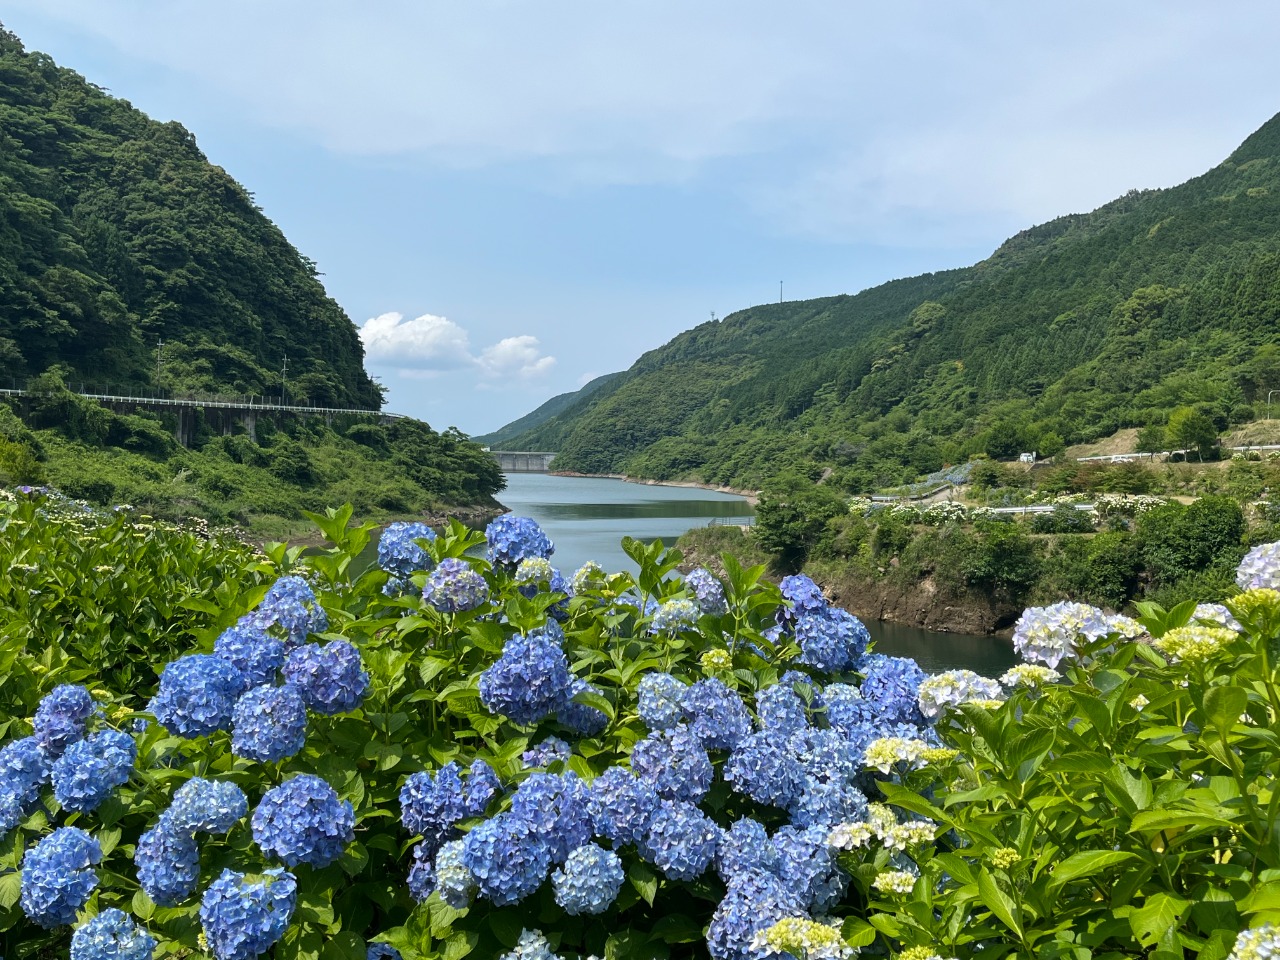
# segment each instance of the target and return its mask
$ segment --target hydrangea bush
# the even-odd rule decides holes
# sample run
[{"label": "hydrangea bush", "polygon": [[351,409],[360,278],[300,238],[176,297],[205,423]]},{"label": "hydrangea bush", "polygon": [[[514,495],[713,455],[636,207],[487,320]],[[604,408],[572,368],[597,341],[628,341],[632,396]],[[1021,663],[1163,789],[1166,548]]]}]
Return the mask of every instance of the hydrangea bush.
[{"label": "hydrangea bush", "polygon": [[[589,569],[561,578],[547,563],[552,545],[531,520],[508,518],[486,539],[454,523],[436,535],[394,526],[370,569],[355,562],[371,533],[342,510],[315,517],[331,546],[312,556],[274,546],[248,566],[253,590],[209,590],[205,625],[155,669],[151,688],[111,686],[87,669],[41,663],[46,651],[27,636],[4,635],[0,664],[27,687],[0,723],[0,929],[5,957],[68,951],[77,958],[208,955],[217,960],[367,958],[629,958],[982,957],[1265,957],[1280,947],[1280,795],[1274,788],[1280,757],[1280,598],[1276,549],[1257,549],[1240,569],[1240,593],[1219,606],[1141,607],[1133,619],[1070,603],[1026,611],[1014,640],[1030,662],[994,680],[960,670],[929,676],[914,662],[869,651],[866,629],[802,576],[774,586],[725,555],[725,577],[670,578],[676,553],[625,540],[639,576]],[[59,519],[20,499],[0,504],[0,549]]]}]

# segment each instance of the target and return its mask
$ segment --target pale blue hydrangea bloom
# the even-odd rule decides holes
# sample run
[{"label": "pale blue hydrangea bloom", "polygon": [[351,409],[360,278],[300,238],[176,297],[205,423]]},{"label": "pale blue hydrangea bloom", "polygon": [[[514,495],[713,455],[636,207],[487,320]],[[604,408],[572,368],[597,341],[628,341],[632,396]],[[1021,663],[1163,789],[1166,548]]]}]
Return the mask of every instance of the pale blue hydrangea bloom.
[{"label": "pale blue hydrangea bloom", "polygon": [[556,902],[571,916],[600,914],[615,901],[624,879],[620,858],[614,853],[589,842],[573,850],[568,854],[562,869],[553,872],[552,880]]},{"label": "pale blue hydrangea bloom", "polygon": [[202,927],[210,949],[216,960],[251,960],[265,952],[278,941],[287,929],[296,905],[297,884],[294,876],[280,868],[265,871],[262,876],[254,879],[226,868],[203,895],[199,913]]},{"label": "pale blue hydrangea bloom", "polygon": [[728,606],[723,585],[711,572],[704,568],[697,568],[686,575],[684,579],[687,588],[692,591],[701,613],[705,615],[720,616],[727,612]]},{"label": "pale blue hydrangea bloom", "polygon": [[205,832],[213,834],[226,834],[247,812],[247,799],[242,789],[231,781],[214,781],[196,777],[188,781],[176,790],[167,813],[169,820],[177,830],[187,833]]},{"label": "pale blue hydrangea bloom", "polygon": [[469,905],[470,899],[476,888],[475,879],[466,865],[463,858],[464,843],[461,839],[445,843],[436,855],[435,862],[435,873],[436,889],[442,901],[449,906],[459,910],[464,909]]},{"label": "pale blue hydrangea bloom", "polygon": [[72,936],[70,951],[71,960],[150,960],[157,942],[147,931],[138,927],[129,916],[117,908],[108,908],[92,918],[75,930]]},{"label": "pale blue hydrangea bloom", "polygon": [[12,741],[0,749],[0,838],[16,826],[39,798],[41,788],[50,776],[49,759],[34,736]]},{"label": "pale blue hydrangea bloom", "polygon": [[691,802],[662,800],[650,820],[648,831],[640,847],[641,854],[648,861],[659,867],[668,878],[680,880],[696,880],[712,865],[717,849],[721,829]]},{"label": "pale blue hydrangea bloom", "polygon": [[536,826],[523,818],[509,813],[503,813],[481,823],[467,834],[463,841],[462,862],[475,879],[479,893],[498,906],[514,904],[535,891],[546,878],[551,864],[551,850]]},{"label": "pale blue hydrangea bloom", "polygon": [[481,674],[478,687],[481,700],[490,711],[505,716],[521,726],[534,724],[565,706],[569,698],[573,680],[567,658],[557,642],[550,639],[545,630],[536,630],[527,635],[516,635],[506,641],[501,658]]},{"label": "pale blue hydrangea bloom", "polygon": [[665,799],[697,802],[705,796],[713,780],[713,769],[707,752],[689,728],[682,726],[674,729],[653,733],[633,746],[631,760],[632,770],[643,780],[651,784],[658,796]]},{"label": "pale blue hydrangea bloom", "polygon": [[553,951],[548,940],[540,931],[524,929],[521,934],[516,947],[511,951],[500,956],[497,960],[563,960],[560,956]]},{"label": "pale blue hydrangea bloom", "polygon": [[1027,608],[1016,623],[1013,638],[1014,649],[1026,660],[1042,663],[1051,668],[1056,668],[1062,660],[1074,657],[1076,645],[1081,638],[1090,641],[1106,636],[1112,632],[1113,625],[1107,614],[1095,607],[1070,601],[1064,601],[1044,607]]},{"label": "pale blue hydrangea bloom", "polygon": [[1236,581],[1243,591],[1256,588],[1280,589],[1280,542],[1274,542],[1253,547],[1245,556],[1237,569]]},{"label": "pale blue hydrangea bloom", "polygon": [[647,832],[649,820],[658,803],[656,795],[647,783],[640,780],[631,772],[622,767],[611,767],[591,783],[587,800],[596,836],[610,840],[619,845],[640,843]]},{"label": "pale blue hydrangea bloom", "polygon": [[430,570],[433,562],[428,552],[414,541],[421,539],[434,542],[436,534],[429,526],[420,522],[393,522],[384,529],[379,539],[377,551],[377,563],[380,568],[401,581],[406,581],[414,572]]},{"label": "pale blue hydrangea bloom", "polygon": [[244,677],[249,687],[275,683],[285,658],[284,643],[253,624],[247,623],[234,626],[223,632],[215,643],[214,654],[232,664]]},{"label": "pale blue hydrangea bloom", "polygon": [[1003,692],[999,683],[969,670],[952,670],[929,676],[918,687],[917,698],[920,711],[929,720],[937,719],[949,707],[956,707],[961,704],[978,700],[992,700],[1003,699]]},{"label": "pale blue hydrangea bloom", "polygon": [[641,718],[652,731],[672,729],[684,720],[683,698],[689,687],[670,673],[650,672],[642,675],[638,685],[638,711]]},{"label": "pale blue hydrangea bloom", "polygon": [[649,628],[651,634],[667,633],[672,634],[693,628],[701,614],[699,607],[694,601],[683,598],[674,598],[662,602],[652,616]]}]

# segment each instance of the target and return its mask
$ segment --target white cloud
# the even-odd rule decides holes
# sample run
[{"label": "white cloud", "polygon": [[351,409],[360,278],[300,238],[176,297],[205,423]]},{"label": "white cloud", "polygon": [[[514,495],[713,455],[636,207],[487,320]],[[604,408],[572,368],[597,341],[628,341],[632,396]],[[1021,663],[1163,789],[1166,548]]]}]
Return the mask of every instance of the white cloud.
[{"label": "white cloud", "polygon": [[426,314],[407,321],[400,312],[388,312],[367,320],[358,330],[370,365],[394,369],[398,374],[413,379],[426,379],[443,373],[470,370],[486,378],[529,380],[549,372],[556,362],[554,357],[542,353],[539,340],[531,335],[519,335],[505,338],[475,354],[471,351],[469,333],[449,318]]},{"label": "white cloud", "polygon": [[480,366],[488,376],[499,378],[512,376],[527,379],[547,373],[556,362],[554,357],[541,354],[539,339],[529,335],[505,338],[482,351],[479,358]]}]

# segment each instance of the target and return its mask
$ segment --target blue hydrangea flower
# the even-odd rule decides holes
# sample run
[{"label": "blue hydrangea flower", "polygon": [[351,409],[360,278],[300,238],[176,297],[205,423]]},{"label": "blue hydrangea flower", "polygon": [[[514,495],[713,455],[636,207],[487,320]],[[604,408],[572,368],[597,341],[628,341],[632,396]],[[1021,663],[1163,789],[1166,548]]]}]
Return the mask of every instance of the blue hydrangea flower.
[{"label": "blue hydrangea flower", "polygon": [[662,602],[653,614],[648,631],[653,634],[667,633],[671,634],[694,628],[701,613],[700,609],[694,601],[683,598],[674,598]]},{"label": "blue hydrangea flower", "polygon": [[553,872],[552,880],[556,902],[571,916],[600,914],[615,901],[624,880],[624,874],[619,856],[594,844],[585,844],[570,852],[562,869]]},{"label": "blue hydrangea flower", "polygon": [[758,960],[759,954],[750,948],[755,935],[787,917],[801,915],[804,909],[796,896],[783,880],[771,873],[760,871],[746,871],[734,876],[728,883],[727,892],[713,915],[707,934],[708,953],[715,960]]},{"label": "blue hydrangea flower", "polygon": [[802,615],[819,613],[827,608],[827,603],[820,588],[810,577],[801,574],[784,577],[779,585],[784,601],[776,613],[777,622],[786,632],[790,632],[796,620]]},{"label": "blue hydrangea flower", "polygon": [[403,581],[407,581],[414,572],[431,570],[433,562],[429,553],[415,541],[421,539],[434,542],[436,534],[429,526],[420,522],[393,522],[384,529],[379,539],[377,551],[377,563],[380,569]]},{"label": "blue hydrangea flower", "polygon": [[284,633],[285,645],[289,649],[304,642],[310,633],[323,633],[328,627],[328,616],[317,600],[313,591],[306,581],[297,576],[286,576],[277,580],[268,591],[262,602],[251,616],[251,621],[264,630],[274,626]]},{"label": "blue hydrangea flower", "polygon": [[436,889],[435,873],[433,864],[437,851],[424,841],[414,845],[412,853],[412,860],[407,880],[410,895],[418,902],[424,902]]},{"label": "blue hydrangea flower", "polygon": [[569,699],[572,681],[567,658],[558,644],[536,629],[529,634],[512,636],[504,645],[502,657],[480,675],[478,687],[481,700],[490,711],[506,716],[519,725],[531,725],[564,707]]},{"label": "blue hydrangea flower", "polygon": [[164,906],[175,906],[194,892],[199,880],[200,862],[198,848],[191,833],[175,826],[167,815],[162,815],[153,827],[141,835],[135,850],[134,860],[140,886],[155,903]]},{"label": "blue hydrangea flower", "polygon": [[623,767],[611,767],[590,784],[587,803],[596,836],[610,840],[619,845],[640,843],[647,833],[649,821],[657,805],[657,797],[649,786]]},{"label": "blue hydrangea flower", "polygon": [[498,960],[563,960],[560,956],[554,952],[548,940],[540,931],[523,929],[515,949],[499,956]]},{"label": "blue hydrangea flower", "polygon": [[698,568],[685,575],[685,586],[692,591],[702,614],[717,616],[727,613],[728,607],[723,585],[711,572],[704,568]]},{"label": "blue hydrangea flower", "polygon": [[638,711],[641,718],[652,731],[658,731],[672,729],[682,722],[685,717],[683,699],[689,687],[669,673],[654,672],[643,674],[638,685]]},{"label": "blue hydrangea flower", "polygon": [[441,561],[428,577],[423,590],[423,598],[426,603],[438,611],[445,613],[465,612],[476,609],[488,601],[489,587],[484,577],[463,559],[449,558]]},{"label": "blue hydrangea flower", "polygon": [[555,762],[563,762],[568,760],[572,753],[572,749],[568,743],[557,737],[552,736],[522,753],[522,762],[526,768],[544,768]]},{"label": "blue hydrangea flower", "polygon": [[260,877],[251,877],[226,868],[207,890],[202,899],[199,914],[206,940],[216,960],[252,960],[266,951],[279,940],[288,927],[296,905],[297,885],[295,877],[281,868],[266,870]]},{"label": "blue hydrangea flower", "polygon": [[536,522],[529,518],[506,514],[495,519],[486,526],[485,535],[488,544],[487,557],[490,563],[512,572],[521,561],[530,558],[548,558],[554,553],[554,545],[541,529]]},{"label": "blue hydrangea flower", "polygon": [[808,728],[808,718],[804,702],[796,692],[792,683],[780,682],[757,692],[756,709],[761,728],[783,736],[791,736]]},{"label": "blue hydrangea flower", "polygon": [[793,627],[796,640],[802,649],[799,662],[826,672],[837,673],[853,669],[866,650],[870,637],[866,627],[859,619],[841,608],[828,607],[818,613],[801,613],[795,620]]},{"label": "blue hydrangea flower", "polygon": [[158,691],[147,708],[166,729],[179,736],[193,738],[230,728],[235,701],[246,688],[244,676],[231,664],[216,655],[192,654],[168,663],[162,672]]},{"label": "blue hydrangea flower", "polygon": [[535,891],[546,878],[551,864],[551,851],[536,826],[524,818],[508,813],[503,813],[481,823],[467,834],[463,843],[462,862],[475,879],[480,894],[499,906],[514,904]]},{"label": "blue hydrangea flower", "polygon": [[0,837],[5,834],[19,823],[39,797],[42,785],[48,780],[50,773],[48,758],[36,738],[32,736],[12,741],[0,749]]},{"label": "blue hydrangea flower", "polygon": [[760,803],[785,809],[797,799],[803,789],[804,773],[803,765],[791,750],[789,738],[771,729],[767,729],[750,734],[731,755],[724,768],[724,778],[738,792]]},{"label": "blue hydrangea flower", "polygon": [[511,814],[533,824],[548,847],[553,863],[562,863],[570,851],[590,840],[593,832],[592,818],[587,804],[588,788],[571,770],[560,774],[533,773],[518,787],[512,798]]},{"label": "blue hydrangea flower", "polygon": [[186,833],[206,832],[212,834],[226,834],[247,812],[247,798],[239,786],[229,781],[213,781],[197,777],[188,781],[176,790],[167,813],[169,820],[177,830]]},{"label": "blue hydrangea flower", "polygon": [[243,676],[248,688],[275,683],[285,658],[285,647],[281,640],[271,636],[255,625],[246,623],[234,626],[223,632],[215,642],[214,654],[232,664]]},{"label": "blue hydrangea flower", "polygon": [[464,841],[456,840],[444,844],[436,855],[435,862],[435,873],[436,889],[443,903],[458,910],[466,909],[476,888],[475,880],[463,860]]},{"label": "blue hydrangea flower", "polygon": [[602,694],[600,689],[576,677],[571,683],[569,690],[569,700],[556,711],[556,721],[578,734],[589,737],[597,736],[607,728],[610,719],[604,712],[593,706],[578,702],[573,698],[582,693]]},{"label": "blue hydrangea flower", "polygon": [[291,867],[303,862],[319,869],[337,860],[354,837],[354,814],[350,802],[340,800],[332,787],[320,777],[301,773],[266,792],[254,812],[251,823],[254,839],[264,854],[273,855]]},{"label": "blue hydrangea flower", "polygon": [[706,751],[691,730],[685,727],[654,733],[634,745],[631,760],[632,770],[643,780],[651,784],[658,796],[665,799],[697,802],[706,795],[713,777],[713,769]]},{"label": "blue hydrangea flower", "polygon": [[137,927],[131,918],[119,909],[108,908],[77,928],[72,936],[70,951],[71,960],[150,960],[157,942],[149,933]]},{"label": "blue hydrangea flower", "polygon": [[465,816],[476,817],[483,815],[492,799],[502,791],[501,781],[490,765],[483,760],[477,759],[470,765],[467,781],[464,787],[464,798]]},{"label": "blue hydrangea flower", "polygon": [[925,673],[914,660],[873,654],[864,658],[860,666],[865,678],[861,686],[861,693],[864,699],[875,701],[879,710],[879,716],[889,722],[901,722],[924,725],[925,719],[919,710],[917,701],[919,684],[925,679]]},{"label": "blue hydrangea flower", "polygon": [[86,903],[99,881],[93,866],[100,862],[102,854],[98,841],[77,827],[61,827],[43,838],[25,853],[20,880],[20,904],[25,915],[42,927],[49,928],[74,922],[78,910]]},{"label": "blue hydrangea flower", "polygon": [[730,882],[734,877],[749,871],[777,873],[781,870],[781,856],[769,837],[764,825],[751,818],[741,818],[720,834],[715,863],[717,871],[726,883]]},{"label": "blue hydrangea flower", "polygon": [[865,698],[857,687],[847,684],[830,684],[824,688],[825,718],[832,728],[850,735],[859,727],[877,721],[881,715],[881,708],[879,704]]},{"label": "blue hydrangea flower", "polygon": [[731,750],[744,740],[753,730],[750,716],[740,697],[718,678],[701,679],[686,690],[683,700],[683,707],[695,737],[708,749]]},{"label": "blue hydrangea flower", "polygon": [[53,764],[51,772],[55,798],[67,810],[79,812],[92,812],[117,788],[129,780],[137,755],[137,749],[132,736],[115,730],[104,730],[85,739],[73,742]]},{"label": "blue hydrangea flower", "polygon": [[458,764],[450,762],[433,774],[424,771],[412,774],[407,778],[400,791],[402,822],[408,832],[422,836],[425,847],[433,855],[449,837],[455,825],[469,815]]},{"label": "blue hydrangea flower", "polygon": [[640,847],[641,856],[660,868],[668,878],[680,880],[694,880],[704,874],[713,862],[718,844],[720,831],[716,824],[690,802],[663,800],[659,804],[650,821],[647,833]]},{"label": "blue hydrangea flower", "polygon": [[288,655],[283,668],[286,681],[297,688],[309,708],[324,716],[353,711],[361,705],[369,684],[369,675],[363,669],[359,651],[349,642],[338,638],[321,647],[316,644],[306,644],[295,648]]},{"label": "blue hydrangea flower", "polygon": [[818,913],[824,913],[842,898],[850,877],[839,866],[835,849],[827,843],[830,826],[810,826],[805,828],[784,826],[774,833],[773,841],[781,856],[781,876],[789,888],[806,908]]},{"label": "blue hydrangea flower", "polygon": [[368,945],[366,952],[366,960],[403,960],[401,953],[394,947],[389,944],[382,942],[373,942]]},{"label": "blue hydrangea flower", "polygon": [[96,709],[89,691],[82,686],[65,684],[59,686],[40,700],[33,722],[33,736],[50,760],[60,756],[68,745],[83,738],[86,734],[88,721]]},{"label": "blue hydrangea flower", "polygon": [[278,761],[292,756],[299,752],[305,744],[307,724],[306,706],[300,691],[291,684],[278,687],[260,686],[249,691],[236,701],[233,712],[232,752],[237,756],[262,762]]}]

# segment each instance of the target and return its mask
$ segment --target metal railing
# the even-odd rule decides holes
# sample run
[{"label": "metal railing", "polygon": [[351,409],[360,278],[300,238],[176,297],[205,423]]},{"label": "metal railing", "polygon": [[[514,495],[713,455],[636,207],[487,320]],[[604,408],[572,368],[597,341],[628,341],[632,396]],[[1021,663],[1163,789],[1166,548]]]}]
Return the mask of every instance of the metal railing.
[{"label": "metal railing", "polygon": [[[335,408],[287,404],[253,396],[246,398],[231,398],[215,395],[196,397],[169,398],[137,395],[77,392],[77,396],[108,403],[129,403],[159,406],[244,410],[254,412],[284,412],[308,414],[349,414],[408,419],[407,415],[363,408]],[[29,394],[27,390],[0,388],[0,396],[25,396]]]}]

